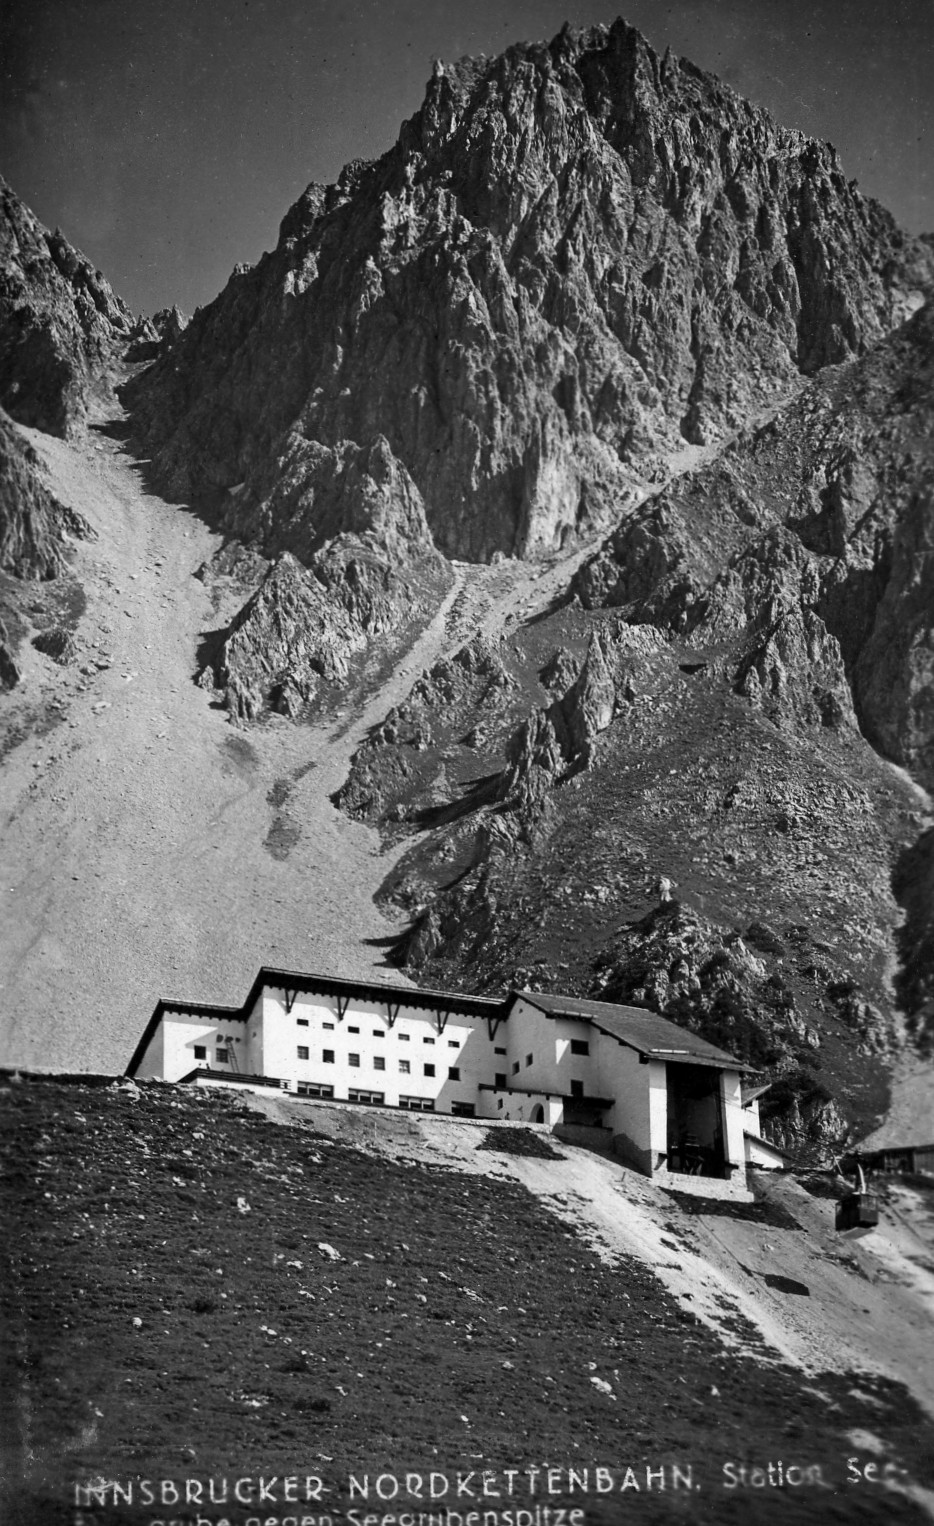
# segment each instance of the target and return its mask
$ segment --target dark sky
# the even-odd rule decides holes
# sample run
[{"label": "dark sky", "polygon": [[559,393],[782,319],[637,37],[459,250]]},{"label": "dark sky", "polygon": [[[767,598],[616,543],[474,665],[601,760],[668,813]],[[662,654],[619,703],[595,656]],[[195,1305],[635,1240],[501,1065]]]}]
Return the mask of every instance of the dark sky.
[{"label": "dark sky", "polygon": [[[275,242],[280,218],[309,180],[333,180],[346,160],[382,153],[421,101],[432,58],[498,52],[516,40],[552,37],[566,18],[579,25],[614,19],[614,6],[567,0],[222,0],[3,0],[0,10],[0,170],[43,222],[62,229],[102,270],[134,309],[147,312],[176,301],[188,311],[214,297],[237,261],[253,261]],[[934,0],[627,0],[622,12],[660,52],[669,45],[771,110],[779,121],[835,143],[846,171],[912,230],[934,229]]]}]

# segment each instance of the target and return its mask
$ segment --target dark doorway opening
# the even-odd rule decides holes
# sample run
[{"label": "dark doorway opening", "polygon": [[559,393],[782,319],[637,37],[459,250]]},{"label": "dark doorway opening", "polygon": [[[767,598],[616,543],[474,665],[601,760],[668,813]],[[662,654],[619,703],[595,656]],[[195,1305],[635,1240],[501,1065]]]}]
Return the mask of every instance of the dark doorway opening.
[{"label": "dark doorway opening", "polygon": [[723,1179],[729,1177],[724,1142],[725,1137],[720,1070],[716,1068],[668,1061],[666,1065],[668,1122],[668,1170],[679,1174],[698,1175]]}]

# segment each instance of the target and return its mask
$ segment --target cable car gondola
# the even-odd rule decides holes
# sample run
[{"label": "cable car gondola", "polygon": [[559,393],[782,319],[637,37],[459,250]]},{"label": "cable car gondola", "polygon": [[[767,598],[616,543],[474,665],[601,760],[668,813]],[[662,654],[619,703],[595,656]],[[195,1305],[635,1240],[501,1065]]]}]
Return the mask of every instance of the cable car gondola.
[{"label": "cable car gondola", "polygon": [[864,1175],[861,1167],[857,1162],[858,1189],[845,1195],[837,1204],[835,1219],[835,1228],[838,1233],[844,1234],[851,1239],[860,1238],[877,1228],[879,1220],[878,1198],[867,1190]]}]

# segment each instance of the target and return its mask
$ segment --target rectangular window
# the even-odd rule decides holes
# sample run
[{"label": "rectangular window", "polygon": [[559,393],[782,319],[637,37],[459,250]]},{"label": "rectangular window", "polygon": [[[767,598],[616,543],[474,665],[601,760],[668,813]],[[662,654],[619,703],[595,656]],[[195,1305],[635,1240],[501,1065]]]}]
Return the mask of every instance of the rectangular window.
[{"label": "rectangular window", "polygon": [[517,1074],[520,1069],[520,1065],[518,1061],[513,1063],[511,1069],[513,1075]]},{"label": "rectangular window", "polygon": [[456,1049],[460,1047],[460,1041],[456,1039],[449,1039],[448,1042],[448,1047]]},{"label": "rectangular window", "polygon": [[584,1097],[584,1086],[582,1081],[576,1080],[570,1081],[570,1093],[572,1097],[579,1098]]},{"label": "rectangular window", "polygon": [[216,1053],[216,1062],[220,1064],[229,1064],[229,1051],[225,1048],[217,1048]]},{"label": "rectangular window", "polygon": [[467,1117],[471,1117],[475,1116],[475,1106],[473,1103],[458,1101],[453,1101],[451,1108],[452,1116]]},{"label": "rectangular window", "polygon": [[326,1030],[334,1030],[335,1026],[334,1022],[330,1022],[324,1021],[322,1027]]},{"label": "rectangular window", "polygon": [[448,1080],[459,1081],[460,1079],[460,1067],[449,1067],[448,1072]]},{"label": "rectangular window", "polygon": [[507,1055],[507,1047],[495,1046],[494,1049],[494,1053],[498,1055]]},{"label": "rectangular window", "polygon": [[435,1041],[434,1037],[423,1037],[423,1043],[427,1045],[434,1045]]},{"label": "rectangular window", "polygon": [[309,1027],[309,1019],[297,1018],[297,1026]]},{"label": "rectangular window", "polygon": [[335,1062],[335,1051],[328,1049],[324,1049],[322,1055],[323,1063],[332,1064]]},{"label": "rectangular window", "polygon": [[363,1103],[374,1105],[382,1105],[384,1101],[384,1094],[365,1090],[355,1089],[348,1089],[348,1100],[352,1102]]},{"label": "rectangular window", "polygon": [[507,1075],[504,1073],[496,1073],[494,1077],[494,1083],[497,1088],[505,1088],[508,1084],[507,1079]]},{"label": "rectangular window", "polygon": [[194,1045],[194,1058],[203,1060],[207,1058],[207,1048],[203,1045]]},{"label": "rectangular window", "polygon": [[403,1041],[406,1042],[410,1041],[411,1035],[403,1032],[398,1034],[399,1041]]},{"label": "rectangular window", "polygon": [[411,1069],[410,1061],[406,1060],[399,1060],[399,1072],[405,1074],[409,1074]]},{"label": "rectangular window", "polygon": [[380,1070],[384,1071],[386,1067],[385,1056],[375,1056],[373,1062],[375,1070]]},{"label": "rectangular window", "polygon": [[411,1096],[400,1096],[398,1105],[401,1109],[415,1111],[434,1111],[434,1103],[431,1099]]},{"label": "rectangular window", "polygon": [[533,1062],[533,1054],[528,1054],[525,1058],[525,1063],[526,1067],[531,1066]]},{"label": "rectangular window", "polygon": [[348,1063],[351,1068],[360,1068],[360,1055],[356,1053],[352,1053],[348,1055]]},{"label": "rectangular window", "polygon": [[297,1094],[303,1096],[325,1098],[333,1098],[334,1094],[333,1086],[318,1083],[298,1081],[297,1086]]},{"label": "rectangular window", "polygon": [[307,1061],[309,1058],[309,1048],[300,1044],[297,1048],[297,1055],[298,1059]]},{"label": "rectangular window", "polygon": [[381,1039],[381,1038],[385,1037],[385,1030],[373,1030],[373,1037]]},{"label": "rectangular window", "polygon": [[572,1039],[570,1043],[570,1052],[574,1055],[589,1055],[589,1042],[584,1040],[576,1040]]},{"label": "rectangular window", "polygon": [[346,1031],[350,1034],[359,1034],[360,1031],[359,1026],[348,1026]]},{"label": "rectangular window", "polygon": [[427,1077],[434,1077],[435,1073],[435,1068],[434,1064],[426,1064],[424,1067],[424,1075]]}]

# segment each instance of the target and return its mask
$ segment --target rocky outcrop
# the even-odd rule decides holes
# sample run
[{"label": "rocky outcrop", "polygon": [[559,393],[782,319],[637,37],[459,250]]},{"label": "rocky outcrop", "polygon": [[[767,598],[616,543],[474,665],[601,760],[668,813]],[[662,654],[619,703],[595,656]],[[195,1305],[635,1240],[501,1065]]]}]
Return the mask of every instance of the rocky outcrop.
[{"label": "rocky outcrop", "polygon": [[260,544],[275,561],[263,582],[232,623],[219,650],[202,672],[202,682],[224,690],[228,708],[240,719],[255,720],[268,708],[293,717],[335,685],[346,686],[352,666],[365,656],[371,642],[378,641],[382,657],[398,649],[436,607],[450,581],[450,571],[432,545],[418,491],[380,438],[367,451],[348,444],[334,452],[297,440],[272,481],[263,512]]},{"label": "rocky outcrop", "polygon": [[53,234],[43,227],[4,181],[0,180],[0,403],[16,421],[64,437],[80,429],[94,403],[106,395],[114,375],[115,363],[135,327],[133,315],[115,294],[102,274],[56,230]]},{"label": "rocky outcrop", "polygon": [[22,674],[14,656],[15,648],[4,621],[0,619],[0,691],[12,689],[20,682]]},{"label": "rocky outcrop", "polygon": [[[444,726],[447,697],[428,675],[410,724],[375,733],[359,754],[344,793],[391,838],[419,829],[384,884],[383,895],[413,919],[398,959],[427,984],[495,990],[512,983],[589,993],[615,959],[633,973],[641,951],[655,975],[631,986],[630,997],[668,1011],[671,962],[658,962],[645,909],[660,875],[675,881],[683,912],[715,930],[700,941],[712,959],[720,939],[735,966],[734,935],[756,923],[775,929],[780,951],[765,972],[785,982],[823,1068],[817,1081],[793,1046],[762,1064],[779,1079],[775,1138],[809,1148],[879,1114],[895,1028],[886,971],[900,955],[899,1001],[919,1042],[931,1027],[930,846],[922,800],[885,755],[925,778],[931,742],[926,683],[934,617],[930,481],[932,312],[926,307],[870,354],[817,377],[765,427],[743,433],[712,463],[673,483],[626,517],[574,578],[567,597],[497,648],[506,705],[463,683],[455,690],[456,727]],[[733,968],[751,1034],[771,1031],[761,1010],[768,992]],[[709,971],[684,1019],[710,1024],[722,1005]],[[740,1025],[724,1043],[744,1042]]]},{"label": "rocky outcrop", "polygon": [[239,268],[215,303],[197,314],[166,357],[128,387],[136,427],[163,483],[174,493],[209,501],[244,534],[264,520],[276,465],[381,434],[418,487],[436,544],[449,555],[483,561],[499,551],[532,554],[616,517],[638,484],[658,474],[673,447],[718,440],[820,368],[859,355],[901,320],[932,276],[929,248],[901,234],[887,215],[846,180],[833,149],[786,130],[688,62],[658,57],[637,31],[621,21],[509,49],[502,57],[437,67],[420,109],[382,160],[349,165],[334,186],[311,185],[283,220],[277,248],[253,269]]},{"label": "rocky outcrop", "polygon": [[851,724],[855,713],[865,734],[880,751],[912,770],[923,783],[934,784],[934,482],[931,447],[934,419],[934,308],[930,303],[868,357],[818,379],[784,412],[758,434],[736,441],[714,465],[681,481],[621,526],[577,576],[573,590],[586,607],[624,609],[629,619],[652,623],[686,639],[700,651],[743,634],[745,649],[734,675],[739,690],[755,701],[818,718],[826,725]]},{"label": "rocky outcrop", "polygon": [[4,411],[0,408],[0,569],[19,579],[53,579],[64,570],[72,538],[91,538],[95,532],[83,517],[54,498],[42,480],[38,456]]},{"label": "rocky outcrop", "polygon": [[905,913],[904,923],[898,932],[900,963],[898,978],[898,993],[912,1034],[920,1047],[929,1055],[934,1053],[934,826],[929,825],[899,858],[893,880],[895,894]]},{"label": "rocky outcrop", "polygon": [[654,629],[634,627],[619,622],[600,628],[592,635],[584,662],[566,692],[545,709],[536,709],[510,742],[507,751],[507,766],[497,788],[497,797],[516,809],[537,805],[554,786],[592,765],[597,738],[618,718],[624,707],[633,704],[639,683],[640,657],[658,652],[664,641]]}]

